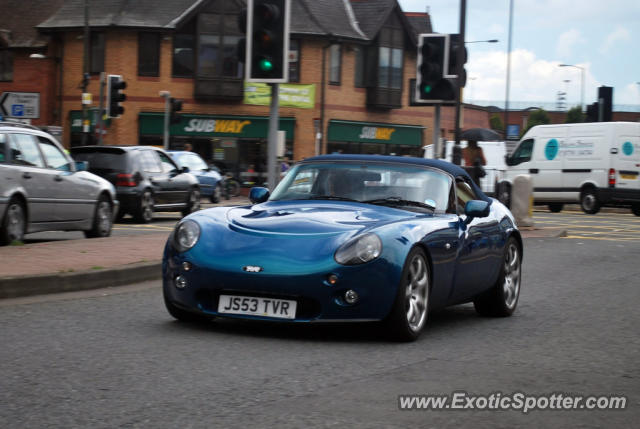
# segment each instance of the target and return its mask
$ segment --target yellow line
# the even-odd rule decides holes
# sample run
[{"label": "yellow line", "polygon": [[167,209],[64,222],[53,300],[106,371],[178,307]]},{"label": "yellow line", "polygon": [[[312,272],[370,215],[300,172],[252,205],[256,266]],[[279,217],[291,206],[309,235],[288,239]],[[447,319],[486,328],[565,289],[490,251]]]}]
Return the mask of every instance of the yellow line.
[{"label": "yellow line", "polygon": [[640,241],[640,237],[638,238],[625,238],[619,237],[613,238],[597,237],[581,236],[573,235],[569,235],[561,238],[572,239],[585,239],[589,240],[610,241]]}]

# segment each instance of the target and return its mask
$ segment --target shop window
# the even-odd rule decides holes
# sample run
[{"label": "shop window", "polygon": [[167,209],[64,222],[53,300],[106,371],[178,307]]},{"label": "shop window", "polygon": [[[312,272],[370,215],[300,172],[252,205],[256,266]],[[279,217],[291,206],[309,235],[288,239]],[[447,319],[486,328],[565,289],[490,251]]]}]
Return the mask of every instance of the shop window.
[{"label": "shop window", "polygon": [[329,83],[335,85],[340,85],[341,69],[341,45],[337,44],[332,44],[329,49],[330,57]]},{"label": "shop window", "polygon": [[291,39],[289,47],[289,82],[300,82],[300,40],[296,39]]},{"label": "shop window", "polygon": [[161,35],[158,33],[153,33],[143,32],[138,34],[138,76],[150,76],[155,77],[159,76],[160,56],[160,45]]},{"label": "shop window", "polygon": [[194,73],[194,35],[188,33],[174,34],[173,41],[172,77],[179,77],[192,78]]},{"label": "shop window", "polygon": [[104,71],[105,53],[105,37],[104,33],[98,32],[92,32],[90,36],[90,52],[89,69],[90,73],[100,73]]},{"label": "shop window", "polygon": [[13,81],[13,53],[8,49],[0,49],[0,81]]}]

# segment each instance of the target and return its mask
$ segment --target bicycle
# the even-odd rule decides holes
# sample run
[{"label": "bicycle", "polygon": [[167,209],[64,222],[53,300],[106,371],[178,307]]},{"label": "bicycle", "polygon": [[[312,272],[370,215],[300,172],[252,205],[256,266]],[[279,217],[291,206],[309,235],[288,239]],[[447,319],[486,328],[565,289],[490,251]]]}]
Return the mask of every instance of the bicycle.
[{"label": "bicycle", "polygon": [[224,195],[225,199],[229,200],[231,196],[236,197],[240,195],[240,184],[233,176],[229,171],[222,176],[222,186],[221,188]]}]

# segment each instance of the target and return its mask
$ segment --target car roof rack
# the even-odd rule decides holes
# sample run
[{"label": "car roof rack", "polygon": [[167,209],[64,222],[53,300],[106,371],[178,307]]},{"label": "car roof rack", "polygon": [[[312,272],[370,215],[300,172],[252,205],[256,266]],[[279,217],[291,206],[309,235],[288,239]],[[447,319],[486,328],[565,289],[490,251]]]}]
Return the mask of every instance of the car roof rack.
[{"label": "car roof rack", "polygon": [[19,127],[22,128],[34,129],[35,130],[42,131],[41,129],[37,127],[32,125],[19,122],[9,121],[0,121],[0,126],[6,126],[6,125]]}]

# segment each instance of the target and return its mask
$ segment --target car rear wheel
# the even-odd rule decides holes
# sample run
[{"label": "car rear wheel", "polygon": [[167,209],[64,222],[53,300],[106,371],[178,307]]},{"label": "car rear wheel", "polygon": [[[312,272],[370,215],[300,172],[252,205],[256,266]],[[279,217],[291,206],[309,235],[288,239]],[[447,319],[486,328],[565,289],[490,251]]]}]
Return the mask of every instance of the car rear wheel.
[{"label": "car rear wheel", "polygon": [[105,196],[101,196],[97,204],[94,217],[92,229],[84,232],[87,238],[91,238],[108,237],[111,233],[113,222],[113,216],[111,204]]},{"label": "car rear wheel", "polygon": [[148,223],[153,220],[154,208],[154,199],[152,194],[150,190],[145,190],[142,194],[140,198],[138,207],[136,212],[134,216],[136,221],[142,223]]},{"label": "car rear wheel", "polygon": [[217,184],[214,189],[213,192],[210,197],[210,201],[215,204],[220,202],[221,193],[221,189],[220,184]]},{"label": "car rear wheel", "polygon": [[410,251],[404,265],[394,305],[389,316],[386,321],[393,338],[400,341],[413,341],[418,338],[426,323],[428,312],[429,302],[430,280],[429,267],[425,253],[421,248],[416,247]]},{"label": "car rear wheel", "polygon": [[554,213],[558,213],[562,211],[564,205],[561,203],[549,203],[548,206],[550,212]]},{"label": "car rear wheel", "polygon": [[193,188],[189,193],[187,204],[186,208],[182,212],[183,216],[186,216],[190,214],[199,210],[201,206],[200,197],[200,192],[198,188]]},{"label": "car rear wheel", "polygon": [[510,237],[505,248],[503,260],[499,277],[494,286],[489,290],[474,300],[474,307],[478,313],[485,316],[502,317],[510,316],[515,311],[518,301],[521,283],[521,267],[522,255],[516,239]]},{"label": "car rear wheel", "polygon": [[8,245],[15,241],[23,241],[26,228],[26,213],[24,207],[21,202],[13,198],[9,203],[3,220],[0,226],[0,245]]},{"label": "car rear wheel", "polygon": [[598,199],[594,188],[586,188],[581,192],[580,201],[581,207],[584,212],[588,214],[595,214],[599,212],[600,208],[600,203]]}]

